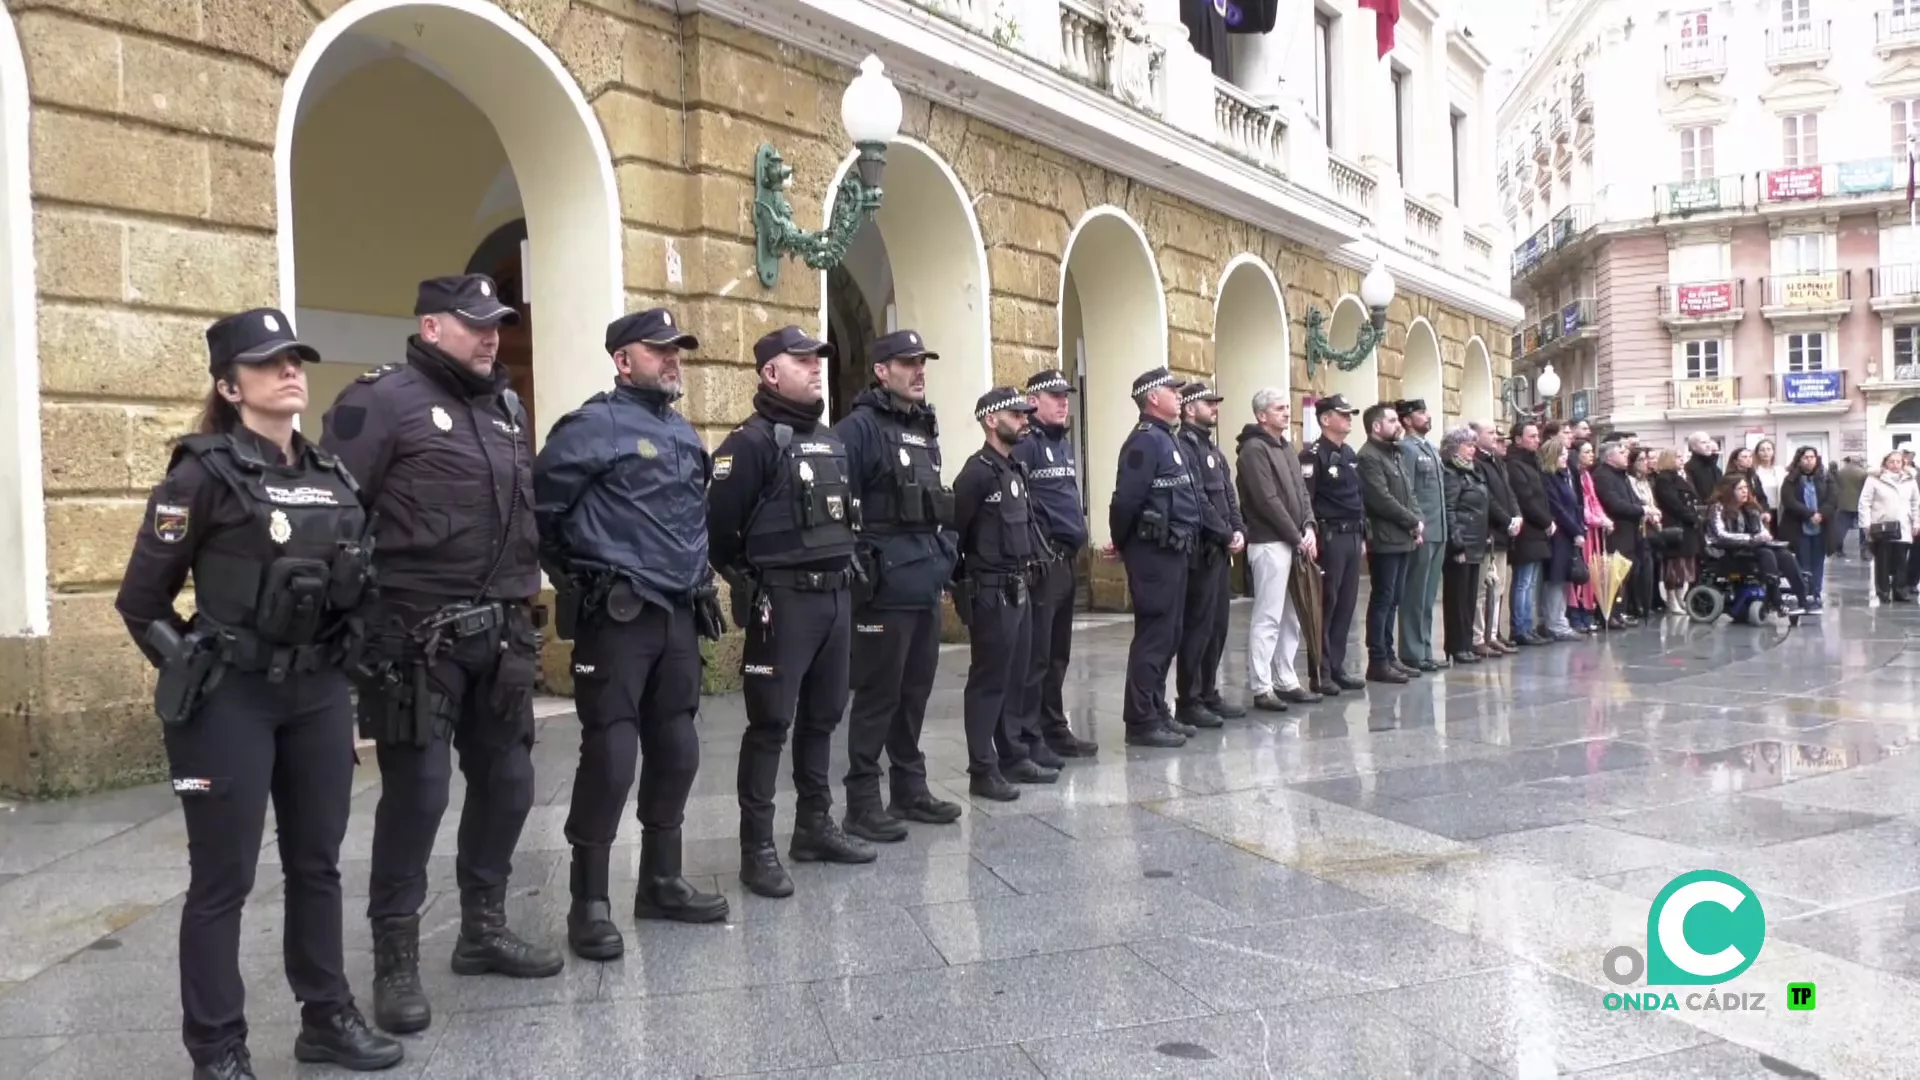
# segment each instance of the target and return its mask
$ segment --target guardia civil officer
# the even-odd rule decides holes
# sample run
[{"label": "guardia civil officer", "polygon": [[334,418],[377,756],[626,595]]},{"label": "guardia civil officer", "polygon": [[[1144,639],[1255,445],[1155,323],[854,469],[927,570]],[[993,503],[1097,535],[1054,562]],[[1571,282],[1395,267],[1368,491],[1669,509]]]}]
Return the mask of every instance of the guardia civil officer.
[{"label": "guardia civil officer", "polygon": [[375,952],[375,1023],[398,1034],[427,1028],[432,1014],[418,977],[419,919],[427,888],[426,868],[449,796],[450,747],[457,748],[466,786],[457,841],[456,875],[462,918],[451,961],[455,973],[551,978],[563,969],[559,951],[524,941],[506,926],[505,895],[514,850],[533,799],[532,704],[540,640],[531,602],[540,589],[537,530],[532,509],[530,432],[505,368],[496,365],[500,326],[519,320],[488,276],[475,274],[425,280],[417,291],[418,332],[406,341],[405,363],[378,367],[347,386],[325,416],[323,444],[360,479],[366,504],[377,514],[375,568],[381,595],[365,617],[371,640],[358,670],[361,735],[374,740],[383,783],[375,817],[368,904]]},{"label": "guardia civil officer", "polygon": [[[198,432],[177,443],[166,476],[151,494],[115,604],[140,648],[161,671],[155,700],[174,790],[181,800],[189,844],[190,877],[180,928],[181,1031],[198,1080],[252,1080],[244,990],[238,960],[242,906],[254,886],[267,804],[273,800],[285,887],[285,977],[303,1009],[294,1057],[364,1071],[391,1067],[404,1057],[401,1044],[372,1030],[355,1006],[344,970],[338,858],[348,819],[353,775],[352,706],[342,663],[354,644],[349,616],[367,587],[367,517],[350,471],[293,429],[308,399],[303,362],[321,359],[277,309],[256,309],[221,319],[206,331],[213,382]],[[174,602],[191,573],[197,611],[191,621],[181,619]]]},{"label": "guardia civil officer", "polygon": [[1344,663],[1355,611],[1365,523],[1357,454],[1345,443],[1357,411],[1338,393],[1317,399],[1316,413],[1322,434],[1299,454],[1312,503],[1324,596],[1323,653],[1328,670],[1313,673],[1311,691],[1327,696],[1365,688],[1365,682],[1349,674]]},{"label": "guardia civil officer", "polygon": [[722,629],[707,559],[706,501],[710,456],[693,428],[672,406],[681,393],[681,352],[700,345],[664,308],[623,315],[608,326],[604,342],[616,370],[614,389],[596,394],[556,422],[534,464],[534,491],[543,565],[556,589],[557,633],[575,641],[570,668],[583,736],[564,833],[571,847],[569,945],[582,958],[608,961],[623,954],[624,943],[611,915],[608,881],[611,849],[638,764],[641,846],[634,918],[703,923],[726,919],[726,898],[697,891],[682,875],[681,826],[700,757],[695,724],[703,668],[698,642],[701,635],[717,640]]},{"label": "guardia civil officer", "polygon": [[1182,423],[1178,437],[1198,489],[1202,515],[1199,541],[1190,557],[1176,674],[1176,723],[1196,727],[1221,727],[1222,720],[1245,717],[1246,709],[1225,702],[1218,687],[1218,671],[1225,647],[1229,618],[1231,556],[1245,548],[1245,528],[1226,456],[1213,442],[1222,396],[1197,379],[1181,389]]},{"label": "guardia civil officer", "polygon": [[1013,444],[1012,457],[1026,468],[1032,494],[1032,511],[1053,559],[1046,563],[1033,592],[1034,620],[1031,660],[1019,708],[1029,727],[1041,732],[1030,756],[1042,766],[1059,767],[1054,758],[1090,757],[1097,753],[1098,745],[1071,732],[1064,705],[1064,681],[1070,658],[1078,556],[1088,541],[1088,528],[1074,448],[1069,433],[1071,385],[1058,369],[1036,372],[1026,383],[1027,400],[1034,406],[1026,436]]},{"label": "guardia civil officer", "polygon": [[796,861],[873,862],[874,850],[844,834],[831,817],[830,740],[848,700],[853,611],[851,591],[858,511],[851,488],[849,455],[834,433],[819,425],[824,409],[821,361],[835,356],[833,347],[790,325],[763,336],[754,346],[760,381],[753,400],[754,414],[724,440],[716,454],[708,517],[712,563],[729,582],[735,622],[745,631],[742,672],[747,728],[743,736],[737,782],[741,819],[741,882],[756,894],[774,898],[792,895],[794,884],[778,857],[773,838],[775,788],[783,746],[791,729],[797,816],[788,855]]},{"label": "guardia civil officer", "polygon": [[[942,482],[937,417],[925,398],[925,363],[938,359],[917,331],[908,329],[881,336],[870,349],[874,383],[855,398],[852,413],[833,427],[848,453],[854,496],[862,505],[860,556],[864,576],[856,598],[851,706],[849,715],[846,831],[865,840],[896,841],[905,837],[904,820],[946,825],[960,818],[960,806],[931,796],[919,740],[937,666],[943,596],[956,563],[952,493]],[[883,747],[890,761],[890,811],[881,810],[879,757]]]},{"label": "guardia civil officer", "polygon": [[1179,380],[1163,367],[1143,373],[1133,381],[1132,396],[1140,408],[1141,420],[1123,444],[1109,518],[1112,541],[1124,563],[1134,615],[1134,635],[1129,648],[1123,716],[1128,744],[1170,748],[1183,745],[1186,737],[1172,726],[1175,721],[1165,701],[1166,676],[1181,637],[1188,558],[1198,540],[1201,523],[1200,501],[1173,430],[1180,409]]},{"label": "guardia civil officer", "polygon": [[1029,665],[1034,616],[1031,587],[1051,557],[1038,530],[1025,468],[1012,457],[1011,450],[1026,434],[1033,406],[1014,388],[996,386],[977,400],[974,415],[985,433],[985,445],[965,461],[955,483],[955,523],[961,555],[957,576],[956,609],[969,627],[971,660],[964,691],[964,723],[969,755],[970,793],[999,801],[1013,801],[1020,794],[1012,783],[1053,783],[1059,772],[1034,760],[1032,749],[1045,746],[1019,707]]}]

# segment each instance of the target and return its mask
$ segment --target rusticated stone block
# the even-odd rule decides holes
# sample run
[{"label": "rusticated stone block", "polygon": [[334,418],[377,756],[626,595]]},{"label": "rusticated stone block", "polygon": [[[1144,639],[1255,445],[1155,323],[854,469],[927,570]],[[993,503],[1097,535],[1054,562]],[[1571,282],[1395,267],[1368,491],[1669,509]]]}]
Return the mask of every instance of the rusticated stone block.
[{"label": "rusticated stone block", "polygon": [[[793,170],[792,184],[787,194],[803,227],[818,228],[821,193],[834,177],[847,150],[839,147],[845,136],[836,137],[830,146],[825,137],[809,138],[753,120],[709,109],[691,111],[688,120],[691,152],[705,169],[728,173],[752,181],[756,155],[760,144],[771,143],[781,154],[787,166]],[[811,207],[803,214],[801,194],[812,193]]]},{"label": "rusticated stone block", "polygon": [[220,223],[271,230],[277,226],[274,165],[271,153],[212,143],[209,149],[210,193],[209,219]]},{"label": "rusticated stone block", "polygon": [[49,496],[72,491],[129,491],[130,473],[126,460],[129,452],[130,420],[125,406],[85,404],[43,404],[41,408],[42,484]]},{"label": "rusticated stone block", "polygon": [[122,579],[138,531],[143,522],[144,502],[130,498],[118,499],[54,499],[46,504],[49,583],[58,588],[95,584],[110,585]]},{"label": "rusticated stone block", "polygon": [[746,178],[731,175],[702,173],[691,178],[692,196],[688,213],[689,231],[702,231],[751,242],[756,234],[753,218],[754,187]]},{"label": "rusticated stone block", "polygon": [[1003,295],[995,295],[991,304],[991,325],[995,339],[1040,349],[1057,349],[1059,340],[1058,311],[1054,304],[1031,301]]},{"label": "rusticated stone block", "polygon": [[[582,6],[575,6],[563,15],[553,43],[554,51],[587,98],[591,100],[609,86],[622,82],[629,27],[606,13]],[[677,57],[668,56],[668,60],[677,62]]]},{"label": "rusticated stone block", "polygon": [[682,403],[685,415],[696,424],[732,427],[752,414],[752,399],[756,386],[754,374],[749,367],[710,363],[689,366],[683,369],[683,383],[686,393]]},{"label": "rusticated stone block", "polygon": [[191,217],[205,217],[209,206],[208,145],[189,136],[163,133],[98,118],[41,110],[34,113],[31,127],[33,194],[84,204]]},{"label": "rusticated stone block", "polygon": [[45,391],[109,398],[191,400],[200,397],[207,387],[205,329],[206,321],[161,314],[77,308],[43,302],[40,319],[41,385]]},{"label": "rusticated stone block", "polygon": [[121,36],[116,32],[48,11],[30,10],[18,14],[17,27],[32,92],[38,101],[109,113],[117,110],[121,102]]},{"label": "rusticated stone block", "polygon": [[988,248],[987,255],[992,288],[996,293],[1052,305],[1058,299],[1060,283],[1059,260],[1011,247],[996,246]]},{"label": "rusticated stone block", "polygon": [[1004,342],[996,342],[993,349],[993,368],[995,385],[1006,385],[1024,389],[1026,380],[1036,372],[1060,367],[1060,357],[1057,350],[1026,347]]},{"label": "rusticated stone block", "polygon": [[644,25],[628,25],[622,45],[622,81],[633,90],[667,101],[680,101],[683,75],[681,42],[678,29],[673,24],[674,16],[642,1],[638,18]]},{"label": "rusticated stone block", "polygon": [[268,147],[273,144],[282,96],[282,80],[244,61],[215,58],[144,39],[128,37],[122,45],[122,110],[128,115],[143,118],[162,125],[228,137]]},{"label": "rusticated stone block", "polygon": [[[194,40],[198,36],[201,23],[202,0],[142,0],[136,4],[123,0],[36,0],[36,6],[74,13],[96,22],[129,27],[184,40]],[[35,84],[34,97],[40,97],[40,87]]]},{"label": "rusticated stone block", "polygon": [[976,209],[984,241],[990,248],[1003,246],[1049,255],[1057,260],[1063,256],[1070,225],[1058,211],[998,195],[990,195],[981,199]]},{"label": "rusticated stone block", "polygon": [[289,73],[316,24],[308,10],[300,2],[261,3],[257,0],[198,0],[202,11],[200,40],[214,48],[247,56],[284,75]]},{"label": "rusticated stone block", "polygon": [[[593,108],[601,124],[614,161],[641,160],[679,168],[687,145],[683,135],[680,111],[626,91],[615,89],[602,94],[593,101]],[[751,158],[742,174],[751,174]]]},{"label": "rusticated stone block", "polygon": [[125,298],[126,225],[108,219],[54,209],[39,209],[34,215],[38,287],[42,296],[79,299],[121,301]]},{"label": "rusticated stone block", "polygon": [[705,105],[758,118],[771,125],[823,137],[839,134],[839,112],[846,81],[828,81],[809,71],[709,38],[698,43],[698,62],[689,73],[687,104],[691,107]]},{"label": "rusticated stone block", "polygon": [[689,196],[696,178],[680,171],[642,162],[627,162],[616,169],[622,217],[627,223],[672,233],[683,233],[699,228],[702,222]]},{"label": "rusticated stone block", "polygon": [[202,310],[215,317],[273,302],[277,293],[277,250],[272,237],[214,232],[143,223],[130,226],[128,246],[128,299],[134,303],[188,310]]},{"label": "rusticated stone block", "polygon": [[1211,335],[1214,324],[1214,307],[1212,301],[1192,293],[1169,291],[1166,296],[1168,319],[1171,327],[1203,335]]}]

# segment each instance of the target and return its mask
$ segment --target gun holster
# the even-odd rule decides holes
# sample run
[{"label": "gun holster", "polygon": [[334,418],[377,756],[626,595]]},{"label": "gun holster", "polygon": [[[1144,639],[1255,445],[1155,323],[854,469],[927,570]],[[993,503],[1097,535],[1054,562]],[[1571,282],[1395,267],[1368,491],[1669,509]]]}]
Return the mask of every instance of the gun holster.
[{"label": "gun holster", "polygon": [[955,612],[962,625],[971,627],[972,610],[977,590],[975,583],[969,578],[956,581],[952,590]]},{"label": "gun holster", "polygon": [[217,637],[196,631],[182,637],[172,625],[163,620],[150,624],[145,638],[163,657],[155,692],[155,710],[157,718],[165,725],[176,726],[189,722],[203,699],[216,687],[224,671]]},{"label": "gun holster", "polygon": [[575,578],[566,578],[556,583],[554,617],[555,635],[561,640],[574,640],[583,614],[585,596],[581,583]]},{"label": "gun holster", "polygon": [[[721,576],[729,584],[730,598],[729,606],[733,625],[744,628],[751,622],[753,607],[758,597],[759,589],[757,577],[746,567],[729,567],[720,571]],[[717,613],[717,589],[715,589],[716,598],[713,605]]]}]

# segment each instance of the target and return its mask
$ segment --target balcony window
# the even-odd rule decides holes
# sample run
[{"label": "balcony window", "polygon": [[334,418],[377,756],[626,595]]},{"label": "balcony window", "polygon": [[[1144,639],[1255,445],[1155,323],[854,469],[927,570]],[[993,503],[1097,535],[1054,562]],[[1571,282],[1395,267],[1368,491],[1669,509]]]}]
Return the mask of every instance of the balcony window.
[{"label": "balcony window", "polygon": [[1825,234],[1809,233],[1784,236],[1776,240],[1775,260],[1776,272],[1783,274],[1803,274],[1822,273],[1828,269],[1826,253],[1827,247]]},{"label": "balcony window", "polygon": [[1789,168],[1814,165],[1818,164],[1818,113],[1799,113],[1782,115],[1782,165]]},{"label": "balcony window", "polygon": [[1679,14],[1677,20],[1682,64],[1699,64],[1708,62],[1711,56],[1710,12],[1703,10]]},{"label": "balcony window", "polygon": [[1334,144],[1332,55],[1334,38],[1333,17],[1316,11],[1314,32],[1315,106],[1327,147],[1332,150]]},{"label": "balcony window", "polygon": [[1680,137],[1681,181],[1703,180],[1714,176],[1714,129],[1709,126],[1682,128],[1679,133]]},{"label": "balcony window", "polygon": [[1780,0],[1780,28],[1784,36],[1810,32],[1813,24],[1812,17],[1812,0]]},{"label": "balcony window", "polygon": [[1787,373],[1795,374],[1825,370],[1825,332],[1807,332],[1787,334]]},{"label": "balcony window", "polygon": [[1451,190],[1453,204],[1458,208],[1461,204],[1461,194],[1462,190],[1461,177],[1464,147],[1463,140],[1466,118],[1464,113],[1456,109],[1452,109],[1449,114],[1450,134]]},{"label": "balcony window", "polygon": [[1920,379],[1920,325],[1903,325],[1893,328],[1893,366],[1896,379],[1904,380]]},{"label": "balcony window", "polygon": [[1904,159],[1909,151],[1909,138],[1920,137],[1920,98],[1893,99],[1889,103],[1891,126],[1891,156]]},{"label": "balcony window", "polygon": [[1405,120],[1407,103],[1406,99],[1408,72],[1395,66],[1390,73],[1393,99],[1395,142],[1395,158],[1396,170],[1404,185],[1407,173],[1406,162]]},{"label": "balcony window", "polygon": [[1688,341],[1684,346],[1685,378],[1690,380],[1701,379],[1718,379],[1722,377],[1722,341],[1717,339]]}]

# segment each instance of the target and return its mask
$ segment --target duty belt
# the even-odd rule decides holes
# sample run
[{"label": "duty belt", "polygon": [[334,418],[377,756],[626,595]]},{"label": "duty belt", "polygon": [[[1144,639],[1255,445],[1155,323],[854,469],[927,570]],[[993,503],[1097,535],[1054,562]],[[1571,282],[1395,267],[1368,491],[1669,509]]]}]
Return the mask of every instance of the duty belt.
[{"label": "duty belt", "polygon": [[226,626],[202,615],[196,620],[199,625],[214,633],[218,641],[218,653],[221,661],[237,671],[251,673],[268,672],[270,682],[280,682],[288,673],[303,674],[318,671],[328,666],[335,658],[331,653],[332,646],[325,642],[302,645],[277,645],[267,641],[248,628]]},{"label": "duty belt", "polygon": [[1364,521],[1359,519],[1323,519],[1317,520],[1317,527],[1333,534],[1360,533],[1364,531]]},{"label": "duty belt", "polygon": [[436,634],[449,641],[455,641],[490,633],[498,629],[504,623],[504,606],[496,601],[483,604],[455,604],[439,609],[414,627],[414,633],[423,637]]},{"label": "duty belt", "polygon": [[853,579],[852,570],[813,571],[784,568],[773,568],[757,572],[761,585],[788,588],[804,591],[829,592],[849,588]]}]

